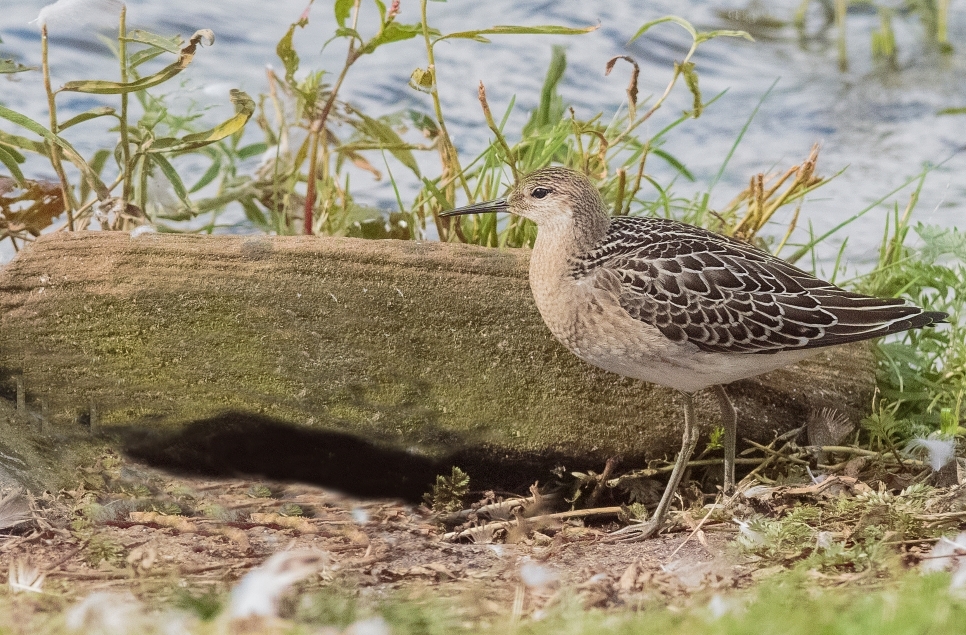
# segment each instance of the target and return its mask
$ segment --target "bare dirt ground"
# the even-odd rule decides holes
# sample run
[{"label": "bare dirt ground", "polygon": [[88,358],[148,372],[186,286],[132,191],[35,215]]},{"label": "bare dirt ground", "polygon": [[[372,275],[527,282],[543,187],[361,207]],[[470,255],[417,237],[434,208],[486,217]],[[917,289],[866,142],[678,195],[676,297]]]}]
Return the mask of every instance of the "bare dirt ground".
[{"label": "bare dirt ground", "polygon": [[607,532],[618,527],[617,522],[589,526],[579,519],[544,523],[536,530],[508,534],[501,544],[463,544],[443,541],[443,533],[427,509],[389,500],[362,500],[311,486],[242,479],[210,480],[170,475],[112,456],[82,475],[85,484],[75,490],[30,501],[32,520],[0,540],[0,556],[5,563],[30,562],[47,575],[45,590],[68,602],[98,590],[129,590],[142,599],[163,599],[180,590],[224,592],[246,573],[280,550],[306,548],[324,551],[329,561],[318,582],[375,596],[427,591],[442,597],[473,598],[463,608],[470,613],[507,613],[516,602],[527,613],[553,603],[562,593],[576,593],[586,606],[619,606],[649,598],[666,600],[698,588],[731,588],[751,582],[751,567],[740,564],[735,550],[727,548],[736,531],[723,524],[697,532],[681,531],[639,543],[615,544],[602,540]]}]

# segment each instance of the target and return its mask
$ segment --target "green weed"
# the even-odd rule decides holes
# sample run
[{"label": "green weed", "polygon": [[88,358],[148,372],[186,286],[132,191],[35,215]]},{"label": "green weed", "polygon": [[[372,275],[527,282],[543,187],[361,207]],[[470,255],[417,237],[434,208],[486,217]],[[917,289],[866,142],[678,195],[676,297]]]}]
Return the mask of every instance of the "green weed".
[{"label": "green weed", "polygon": [[427,507],[437,514],[445,514],[462,510],[465,498],[469,492],[469,486],[470,480],[468,475],[458,467],[454,466],[450,476],[438,475],[430,493],[425,493],[424,500]]},{"label": "green weed", "polygon": [[[19,189],[20,195],[0,201],[0,239],[8,239],[15,246],[40,234],[60,215],[66,216],[66,229],[85,229],[93,223],[109,229],[126,229],[164,219],[165,214],[148,214],[150,179],[166,179],[178,199],[177,210],[169,217],[181,221],[199,213],[189,198],[189,191],[170,161],[189,153],[209,153],[213,166],[191,190],[197,190],[219,174],[230,175],[208,147],[234,136],[233,156],[242,156],[245,150],[236,146],[241,132],[256,108],[254,101],[245,93],[233,89],[230,96],[236,115],[208,130],[197,131],[188,125],[192,118],[175,116],[164,106],[163,99],[151,95],[148,90],[170,81],[189,65],[203,44],[213,45],[214,35],[210,30],[198,30],[187,41],[178,36],[167,37],[140,30],[127,32],[125,10],[122,4],[116,47],[120,69],[118,80],[75,80],[56,88],[51,85],[47,26],[41,25],[42,71],[50,119],[45,125],[0,105],[0,116],[31,135],[26,137],[0,131],[0,160],[12,177],[0,184],[0,195]],[[118,143],[112,148],[100,149],[88,160],[73,147],[65,134],[73,127],[104,118],[118,131]],[[116,106],[100,105],[65,121],[57,117],[57,96],[68,91],[117,98]],[[26,161],[24,151],[47,159],[58,177],[57,186],[26,178],[19,166]],[[153,73],[144,74],[141,66],[164,56],[173,56],[177,59]],[[128,101],[132,94],[138,99],[145,114],[133,122]],[[108,185],[102,175],[113,157],[117,175]],[[7,73],[31,70],[6,63],[0,65],[0,72]]]},{"label": "green weed", "polygon": [[84,560],[89,566],[94,567],[98,566],[102,562],[106,562],[111,565],[120,565],[123,561],[126,552],[123,546],[119,542],[103,536],[97,535],[93,535],[89,540],[84,550]]}]

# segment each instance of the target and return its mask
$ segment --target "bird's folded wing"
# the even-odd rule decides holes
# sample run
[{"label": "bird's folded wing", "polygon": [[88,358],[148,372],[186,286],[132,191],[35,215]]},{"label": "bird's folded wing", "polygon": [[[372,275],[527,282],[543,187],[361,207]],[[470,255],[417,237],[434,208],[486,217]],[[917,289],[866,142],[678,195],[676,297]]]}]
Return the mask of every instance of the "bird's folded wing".
[{"label": "bird's folded wing", "polygon": [[750,245],[696,228],[669,220],[625,217],[614,219],[607,236],[592,250],[574,263],[574,276],[594,276],[594,284],[613,297],[630,316],[655,327],[672,341],[692,343],[708,352],[767,353],[783,350],[822,347],[856,341],[922,326],[941,320],[944,314],[928,313],[902,300],[876,298],[842,290]]}]

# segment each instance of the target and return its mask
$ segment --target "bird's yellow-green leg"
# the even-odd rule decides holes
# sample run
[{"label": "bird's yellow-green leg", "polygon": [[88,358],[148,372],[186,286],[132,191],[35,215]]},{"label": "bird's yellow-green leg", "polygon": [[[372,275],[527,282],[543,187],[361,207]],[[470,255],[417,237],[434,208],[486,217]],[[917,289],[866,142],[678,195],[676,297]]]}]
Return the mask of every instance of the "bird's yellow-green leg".
[{"label": "bird's yellow-green leg", "polygon": [[733,404],[722,385],[718,385],[713,388],[719,404],[724,432],[723,444],[724,454],[724,468],[723,491],[726,496],[732,494],[735,486],[735,464],[736,442],[737,412]]},{"label": "bird's yellow-green leg", "polygon": [[691,394],[681,393],[684,399],[685,416],[681,450],[678,455],[667,486],[657,507],[650,519],[644,523],[629,526],[612,533],[612,539],[624,542],[642,541],[658,533],[663,527],[666,515],[672,499],[681,481],[688,462],[692,455],[696,446],[698,438],[698,429],[695,418],[693,398]]}]

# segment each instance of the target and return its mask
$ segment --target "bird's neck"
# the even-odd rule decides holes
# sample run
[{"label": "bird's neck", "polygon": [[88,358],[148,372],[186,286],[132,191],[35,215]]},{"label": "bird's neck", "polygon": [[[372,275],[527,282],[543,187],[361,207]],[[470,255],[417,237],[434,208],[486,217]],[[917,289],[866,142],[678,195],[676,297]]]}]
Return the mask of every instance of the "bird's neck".
[{"label": "bird's neck", "polygon": [[552,262],[558,266],[565,266],[569,260],[589,251],[605,237],[610,225],[610,219],[603,210],[576,215],[573,219],[567,218],[561,222],[544,223],[539,226],[534,248],[533,258],[548,264]]},{"label": "bird's neck", "polygon": [[597,215],[583,217],[583,222],[577,224],[570,222],[554,224],[541,224],[531,257],[529,275],[531,287],[538,307],[547,320],[548,311],[553,312],[552,305],[568,296],[567,287],[575,282],[572,273],[573,263],[590,250],[605,237],[611,220],[604,212]]}]

